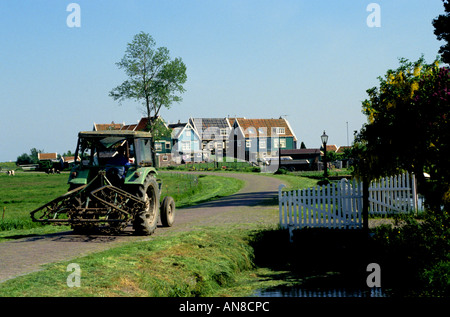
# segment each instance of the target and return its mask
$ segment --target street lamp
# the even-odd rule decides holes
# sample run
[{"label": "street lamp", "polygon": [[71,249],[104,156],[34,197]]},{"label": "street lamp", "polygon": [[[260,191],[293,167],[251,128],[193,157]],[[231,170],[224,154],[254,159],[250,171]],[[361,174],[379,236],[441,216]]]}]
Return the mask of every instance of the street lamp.
[{"label": "street lamp", "polygon": [[321,140],[323,145],[324,153],[324,162],[323,160],[324,168],[324,178],[327,178],[328,176],[327,169],[326,152],[326,145],[328,141],[328,134],[327,136],[324,130],[322,137],[321,135]]}]

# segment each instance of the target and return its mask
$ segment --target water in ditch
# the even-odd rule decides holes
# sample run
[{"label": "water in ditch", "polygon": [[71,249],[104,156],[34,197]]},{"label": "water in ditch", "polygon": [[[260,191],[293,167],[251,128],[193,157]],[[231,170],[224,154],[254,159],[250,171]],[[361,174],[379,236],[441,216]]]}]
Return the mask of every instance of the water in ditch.
[{"label": "water in ditch", "polygon": [[367,288],[313,288],[305,287],[300,285],[298,286],[283,286],[265,289],[256,291],[254,294],[255,297],[360,297],[365,298],[386,297],[390,297],[383,289],[379,287]]}]

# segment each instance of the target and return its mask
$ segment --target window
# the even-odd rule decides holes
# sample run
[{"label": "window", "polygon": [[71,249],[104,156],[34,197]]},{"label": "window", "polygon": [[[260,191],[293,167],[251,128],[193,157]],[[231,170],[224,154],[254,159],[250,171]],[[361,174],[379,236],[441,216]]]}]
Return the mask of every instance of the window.
[{"label": "window", "polygon": [[281,139],[279,140],[280,148],[286,148],[286,139]]},{"label": "window", "polygon": [[262,140],[260,140],[259,142],[259,146],[262,150],[262,148],[266,148],[266,140],[264,139]]},{"label": "window", "polygon": [[190,151],[191,149],[191,142],[189,141],[182,141],[182,150],[185,151]]},{"label": "window", "polygon": [[190,129],[186,129],[185,131],[185,135],[186,137],[190,137],[191,135],[191,130]]},{"label": "window", "polygon": [[273,146],[274,148],[278,148],[279,146],[279,140],[280,139],[277,138],[273,139]]},{"label": "window", "polygon": [[162,158],[163,161],[168,161],[168,156],[166,155],[165,154]]},{"label": "window", "polygon": [[170,149],[171,147],[170,142],[165,142],[165,149]]},{"label": "window", "polygon": [[278,134],[285,134],[285,128],[283,127],[276,127],[275,129],[275,133]]},{"label": "window", "polygon": [[251,140],[246,140],[246,147],[249,148],[251,147]]},{"label": "window", "polygon": [[150,140],[148,139],[136,139],[135,143],[136,145],[136,160],[138,165],[143,166],[151,165],[152,163],[152,155],[150,145]]},{"label": "window", "polygon": [[161,151],[162,149],[162,143],[158,143],[160,142],[156,143],[155,144],[155,150],[157,151]]},{"label": "window", "polygon": [[221,128],[220,131],[220,135],[223,136],[227,136],[227,129],[225,128]]}]

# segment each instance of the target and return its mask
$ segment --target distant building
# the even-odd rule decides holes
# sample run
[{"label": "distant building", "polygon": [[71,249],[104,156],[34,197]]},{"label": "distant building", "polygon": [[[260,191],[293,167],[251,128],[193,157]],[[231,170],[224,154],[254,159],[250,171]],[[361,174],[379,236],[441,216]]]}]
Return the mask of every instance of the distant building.
[{"label": "distant building", "polygon": [[179,122],[174,124],[169,124],[168,126],[172,131],[171,135],[173,147],[171,152],[176,163],[180,164],[186,162],[199,162],[204,160],[202,152],[200,146],[201,142],[201,138],[196,129],[192,126],[190,122],[183,123]]},{"label": "distant building", "polygon": [[233,155],[237,158],[244,156],[245,160],[255,162],[267,157],[277,157],[279,149],[296,149],[297,145],[297,138],[292,129],[289,123],[286,119],[280,117],[279,119],[255,119],[239,118],[229,119],[231,125],[233,130],[233,134],[229,136],[229,147],[233,146]]},{"label": "distant building", "polygon": [[217,157],[222,157],[226,155],[227,147],[227,143],[231,130],[231,126],[228,118],[194,118],[190,117],[189,122],[191,125],[197,132],[200,137],[201,141],[201,149],[203,152],[203,157],[207,160],[213,155]]}]

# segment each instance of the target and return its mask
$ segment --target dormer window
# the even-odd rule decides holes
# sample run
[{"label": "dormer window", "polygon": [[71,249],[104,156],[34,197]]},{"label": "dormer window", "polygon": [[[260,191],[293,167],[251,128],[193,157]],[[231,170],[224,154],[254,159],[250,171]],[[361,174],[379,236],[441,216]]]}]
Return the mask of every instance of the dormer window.
[{"label": "dormer window", "polygon": [[275,133],[278,134],[285,134],[285,128],[283,127],[276,127],[275,129]]}]

